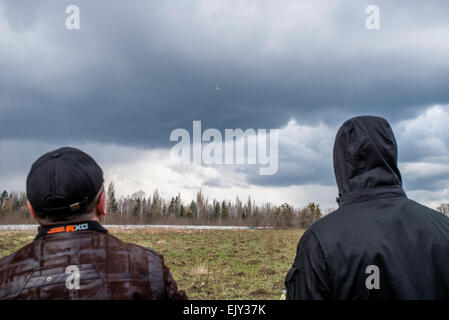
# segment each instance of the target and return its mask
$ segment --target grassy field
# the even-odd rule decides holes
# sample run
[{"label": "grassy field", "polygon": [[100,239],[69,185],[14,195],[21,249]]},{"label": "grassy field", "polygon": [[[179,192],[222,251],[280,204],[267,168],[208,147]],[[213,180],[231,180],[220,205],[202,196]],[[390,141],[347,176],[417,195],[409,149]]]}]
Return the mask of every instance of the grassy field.
[{"label": "grassy field", "polygon": [[[163,255],[166,263],[180,288],[186,290],[190,299],[279,299],[283,288],[285,276],[293,261],[296,251],[296,246],[303,231],[295,230],[241,230],[237,231],[205,230],[183,230],[171,231],[156,229],[150,230],[110,230],[111,233],[124,241],[151,247]],[[0,236],[0,258],[10,254],[33,240],[35,232],[23,231],[1,231]]]}]

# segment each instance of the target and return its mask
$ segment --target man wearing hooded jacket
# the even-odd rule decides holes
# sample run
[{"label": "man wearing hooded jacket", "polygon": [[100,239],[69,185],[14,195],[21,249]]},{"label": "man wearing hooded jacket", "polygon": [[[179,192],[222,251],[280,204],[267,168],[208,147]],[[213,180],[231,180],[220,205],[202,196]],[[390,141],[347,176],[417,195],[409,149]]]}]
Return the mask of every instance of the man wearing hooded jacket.
[{"label": "man wearing hooded jacket", "polygon": [[334,169],[339,191],[338,203],[339,208],[314,224],[307,230],[299,241],[296,258],[286,278],[287,299],[449,299],[449,218],[440,213],[408,199],[402,188],[401,174],[397,166],[397,145],[391,128],[386,120],[378,117],[363,116],[348,120],[341,127],[336,136],[333,153]]}]

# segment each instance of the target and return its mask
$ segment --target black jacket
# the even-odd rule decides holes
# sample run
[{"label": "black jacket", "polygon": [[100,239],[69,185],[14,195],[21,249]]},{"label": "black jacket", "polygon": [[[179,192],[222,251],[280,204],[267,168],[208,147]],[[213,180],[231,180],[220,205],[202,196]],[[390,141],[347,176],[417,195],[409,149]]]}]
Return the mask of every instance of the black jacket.
[{"label": "black jacket", "polygon": [[334,148],[334,168],[339,191],[339,208],[314,224],[305,232],[299,242],[294,263],[286,278],[287,299],[449,299],[449,218],[442,214],[408,199],[401,186],[402,182],[397,163],[397,150],[395,138],[389,125],[384,119],[375,117],[359,117],[346,121],[337,133]]}]

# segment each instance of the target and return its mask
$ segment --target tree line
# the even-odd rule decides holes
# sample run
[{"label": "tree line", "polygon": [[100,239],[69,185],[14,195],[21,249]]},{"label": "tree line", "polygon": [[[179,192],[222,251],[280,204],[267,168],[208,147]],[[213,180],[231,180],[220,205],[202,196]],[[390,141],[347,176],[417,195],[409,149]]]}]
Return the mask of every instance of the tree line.
[{"label": "tree line", "polygon": [[[215,199],[209,200],[201,190],[197,192],[196,199],[186,202],[182,200],[180,193],[168,199],[164,199],[156,188],[148,197],[145,192],[139,191],[127,196],[117,197],[114,183],[112,182],[107,186],[106,199],[107,214],[104,223],[111,224],[183,224],[206,225],[237,225],[283,227],[294,227],[305,228],[323,216],[319,204],[311,202],[305,208],[295,208],[289,204],[285,203],[278,206],[268,202],[263,205],[258,205],[249,197],[245,202],[238,197],[233,201],[223,200],[219,202]],[[28,211],[26,194],[22,192],[13,192],[9,193],[5,190],[0,197],[0,224],[35,223]]]},{"label": "tree line", "polygon": [[204,196],[202,190],[198,191],[195,199],[186,203],[181,199],[180,193],[168,199],[164,199],[156,188],[151,195],[146,196],[145,192],[139,191],[129,196],[117,198],[114,184],[112,181],[107,188],[107,209],[109,222],[116,222],[129,221],[142,224],[167,222],[181,224],[208,224],[265,226],[282,227],[306,227],[323,216],[319,204],[309,203],[305,208],[295,209],[289,204],[285,203],[279,206],[274,205],[268,202],[263,205],[258,205],[249,197],[245,202],[238,197],[233,201],[226,200],[218,201],[214,199],[210,200]]},{"label": "tree line", "polygon": [[[198,191],[194,200],[185,202],[182,199],[180,193],[168,199],[164,199],[156,188],[148,197],[145,192],[139,191],[127,196],[117,197],[114,183],[112,182],[107,186],[106,197],[107,214],[104,222],[110,224],[184,224],[269,226],[277,228],[289,228],[293,227],[305,229],[324,215],[318,203],[310,202],[306,207],[296,208],[286,202],[278,206],[268,202],[259,206],[249,197],[244,201],[237,196],[234,201],[225,200],[219,201],[215,199],[210,200],[204,196],[202,189]],[[28,212],[26,194],[22,192],[14,192],[8,193],[5,189],[0,196],[0,224],[15,223],[35,223]],[[442,203],[436,210],[449,216],[449,204]],[[325,213],[333,212],[334,208],[328,208]]]}]

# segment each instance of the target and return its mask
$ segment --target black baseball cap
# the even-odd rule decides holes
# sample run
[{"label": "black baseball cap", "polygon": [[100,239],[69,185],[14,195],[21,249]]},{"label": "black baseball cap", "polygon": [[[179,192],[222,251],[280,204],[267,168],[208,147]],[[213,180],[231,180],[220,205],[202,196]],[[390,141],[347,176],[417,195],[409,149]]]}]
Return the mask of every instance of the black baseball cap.
[{"label": "black baseball cap", "polygon": [[92,157],[78,149],[70,147],[65,147],[46,153],[36,160],[32,166],[27,178],[27,197],[38,217],[56,219],[83,213],[92,203],[103,185],[103,171]]}]

